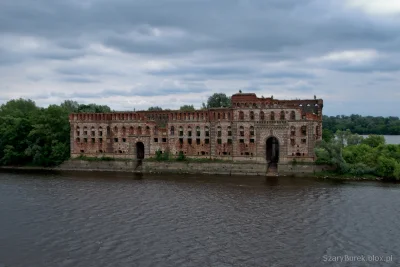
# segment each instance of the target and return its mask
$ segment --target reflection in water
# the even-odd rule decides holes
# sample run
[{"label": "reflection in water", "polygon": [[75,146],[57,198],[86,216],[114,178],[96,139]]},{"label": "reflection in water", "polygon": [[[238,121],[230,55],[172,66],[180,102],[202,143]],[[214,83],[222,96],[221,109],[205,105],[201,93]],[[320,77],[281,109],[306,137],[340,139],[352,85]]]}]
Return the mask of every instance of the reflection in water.
[{"label": "reflection in water", "polygon": [[398,265],[399,240],[400,231],[396,226],[400,218],[400,209],[397,201],[400,191],[397,185],[374,183],[346,183],[338,184],[303,178],[219,176],[182,176],[144,175],[128,173],[0,173],[0,265],[13,266],[248,266],[369,266],[364,263],[330,264],[323,262],[323,255],[393,255],[393,267]]}]

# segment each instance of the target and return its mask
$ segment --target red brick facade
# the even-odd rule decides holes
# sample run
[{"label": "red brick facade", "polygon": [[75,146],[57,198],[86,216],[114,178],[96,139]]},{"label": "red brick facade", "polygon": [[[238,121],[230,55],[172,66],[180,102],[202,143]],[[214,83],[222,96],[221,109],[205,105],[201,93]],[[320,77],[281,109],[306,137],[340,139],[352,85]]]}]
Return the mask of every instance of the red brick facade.
[{"label": "red brick facade", "polygon": [[307,100],[278,100],[271,98],[259,98],[254,94],[239,93],[232,96],[232,108],[213,108],[206,110],[198,110],[189,112],[179,111],[151,111],[100,113],[82,113],[70,115],[71,133],[71,157],[76,157],[81,155],[99,157],[103,156],[135,159],[153,157],[158,150],[176,155],[182,152],[186,157],[213,158],[267,162],[275,159],[281,163],[285,163],[292,160],[314,161],[314,143],[322,138],[322,116],[323,100],[319,99]]}]

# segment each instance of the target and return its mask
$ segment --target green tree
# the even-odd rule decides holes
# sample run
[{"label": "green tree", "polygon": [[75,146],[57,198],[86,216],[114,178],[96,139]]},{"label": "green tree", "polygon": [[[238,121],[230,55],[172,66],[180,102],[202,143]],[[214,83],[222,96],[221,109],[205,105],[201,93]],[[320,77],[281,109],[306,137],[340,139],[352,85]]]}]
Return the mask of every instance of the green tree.
[{"label": "green tree", "polygon": [[111,108],[106,105],[102,105],[92,104],[94,103],[86,105],[87,104],[79,104],[77,112],[80,113],[107,113],[111,112]]},{"label": "green tree", "polygon": [[324,141],[329,142],[334,138],[334,136],[333,132],[328,129],[323,129],[322,138]]},{"label": "green tree", "polygon": [[370,135],[361,142],[364,144],[366,144],[372,147],[378,147],[379,145],[383,145],[385,144],[385,140],[383,136],[381,135]]},{"label": "green tree", "polygon": [[180,107],[180,110],[183,111],[195,111],[195,109],[193,105],[184,105]]},{"label": "green tree", "polygon": [[231,105],[231,97],[227,97],[226,94],[222,93],[215,93],[207,99],[207,104],[202,103],[203,108],[211,108],[226,107],[230,107]]},{"label": "green tree", "polygon": [[163,109],[161,107],[157,106],[152,106],[148,108],[148,111],[162,111]]}]

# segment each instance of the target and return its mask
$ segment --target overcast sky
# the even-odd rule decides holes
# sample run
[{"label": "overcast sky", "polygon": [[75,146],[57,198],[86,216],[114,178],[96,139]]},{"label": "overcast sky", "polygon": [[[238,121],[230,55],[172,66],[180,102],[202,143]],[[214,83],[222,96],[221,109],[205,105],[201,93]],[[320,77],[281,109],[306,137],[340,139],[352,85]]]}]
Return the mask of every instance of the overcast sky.
[{"label": "overcast sky", "polygon": [[349,114],[400,116],[400,0],[35,0],[0,0],[0,103],[19,97],[32,99],[40,106],[57,105],[68,98],[83,103],[105,104],[116,110],[146,109],[154,105],[174,109],[184,104],[192,104],[198,108],[212,93],[221,92],[230,95],[239,91],[255,93],[259,96],[273,96],[278,99],[312,98],[316,96],[324,99],[324,113],[328,115]]}]

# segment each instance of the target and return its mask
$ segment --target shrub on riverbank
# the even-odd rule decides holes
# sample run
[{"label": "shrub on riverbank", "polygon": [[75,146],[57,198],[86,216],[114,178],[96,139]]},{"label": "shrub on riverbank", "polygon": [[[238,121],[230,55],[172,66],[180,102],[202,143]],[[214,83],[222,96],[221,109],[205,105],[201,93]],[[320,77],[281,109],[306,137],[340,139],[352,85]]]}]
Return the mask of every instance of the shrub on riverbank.
[{"label": "shrub on riverbank", "polygon": [[[348,131],[337,131],[336,135],[329,142],[321,141],[317,146],[315,150],[317,157],[317,164],[327,164],[335,166],[337,174],[360,176],[372,175],[390,180],[400,180],[400,145],[385,144],[384,136],[371,135],[366,138],[360,138],[352,134]],[[356,142],[352,141],[359,140]]]}]

